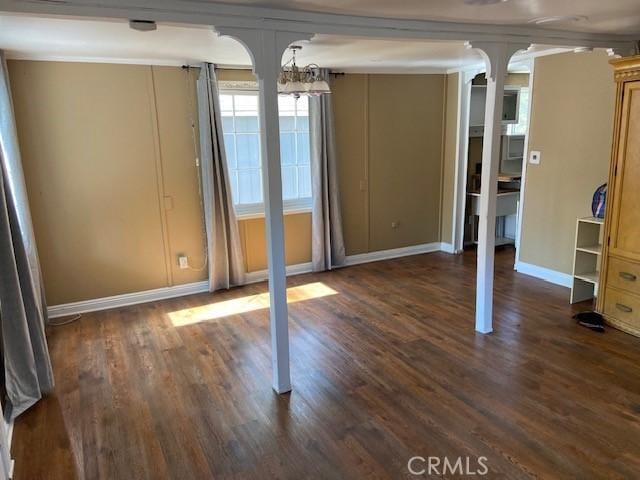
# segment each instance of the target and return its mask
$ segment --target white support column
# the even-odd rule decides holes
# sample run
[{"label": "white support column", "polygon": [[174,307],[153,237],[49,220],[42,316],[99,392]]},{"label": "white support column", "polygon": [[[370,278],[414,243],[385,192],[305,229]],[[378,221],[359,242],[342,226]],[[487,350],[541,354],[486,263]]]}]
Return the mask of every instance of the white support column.
[{"label": "white support column", "polygon": [[499,162],[503,95],[509,60],[516,51],[528,48],[529,44],[516,44],[492,42],[476,42],[471,45],[481,50],[486,64],[487,87],[483,145],[477,259],[476,306],[476,331],[486,334],[492,332],[493,306],[493,294],[497,184]]},{"label": "white support column", "polygon": [[258,80],[260,103],[260,130],[262,161],[263,191],[265,207],[268,263],[268,275],[270,299],[270,320],[272,351],[272,386],[277,393],[285,393],[291,390],[289,358],[288,313],[286,293],[286,281],[281,168],[277,81],[285,49],[293,42],[310,39],[312,35],[308,34],[259,29],[237,28],[215,27],[221,35],[228,35],[240,41],[248,50],[253,62],[253,70]]}]

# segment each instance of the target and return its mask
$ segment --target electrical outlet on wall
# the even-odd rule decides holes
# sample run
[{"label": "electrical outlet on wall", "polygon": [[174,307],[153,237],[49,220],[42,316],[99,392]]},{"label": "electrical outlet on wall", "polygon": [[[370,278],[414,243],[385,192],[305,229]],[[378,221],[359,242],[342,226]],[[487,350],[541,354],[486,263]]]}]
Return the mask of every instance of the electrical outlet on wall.
[{"label": "electrical outlet on wall", "polygon": [[180,269],[187,269],[189,268],[188,259],[186,255],[178,255],[178,264]]},{"label": "electrical outlet on wall", "polygon": [[398,221],[392,221],[391,223],[391,227],[392,229],[396,229],[400,226],[400,222]]},{"label": "electrical outlet on wall", "polygon": [[531,151],[529,157],[529,163],[537,165],[540,164],[541,158],[541,152],[539,151]]}]

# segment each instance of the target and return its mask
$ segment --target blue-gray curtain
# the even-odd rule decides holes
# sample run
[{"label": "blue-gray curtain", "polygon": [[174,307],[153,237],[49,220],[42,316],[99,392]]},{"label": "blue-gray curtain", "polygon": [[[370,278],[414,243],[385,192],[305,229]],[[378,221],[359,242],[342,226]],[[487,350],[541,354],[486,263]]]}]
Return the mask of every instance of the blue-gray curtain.
[{"label": "blue-gray curtain", "polygon": [[[313,271],[329,270],[335,267],[343,265],[345,261],[345,247],[343,235],[337,170],[338,160],[336,150],[334,117],[331,93],[319,96],[311,97],[309,104],[310,126],[310,144],[312,187],[312,267]],[[326,81],[330,83],[330,75],[328,70],[322,69],[321,74]]]},{"label": "blue-gray curtain", "polygon": [[232,199],[225,153],[217,82],[214,65],[205,62],[201,67],[197,88],[201,160],[202,186],[205,220],[206,225],[210,291],[229,288],[236,285],[242,285],[245,281],[245,268],[240,237]]},{"label": "blue-gray curtain", "polygon": [[0,51],[0,272],[0,325],[4,362],[6,389],[10,414],[13,419],[30,407],[53,388],[54,382],[45,334],[45,325],[47,321],[46,308],[40,270],[21,161],[6,62],[4,53]]}]

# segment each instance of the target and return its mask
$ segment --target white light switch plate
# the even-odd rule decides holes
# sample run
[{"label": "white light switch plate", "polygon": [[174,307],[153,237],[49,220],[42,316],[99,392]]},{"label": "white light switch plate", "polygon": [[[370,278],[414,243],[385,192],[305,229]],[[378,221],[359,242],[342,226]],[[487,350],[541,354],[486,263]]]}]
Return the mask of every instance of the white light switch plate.
[{"label": "white light switch plate", "polygon": [[529,163],[537,165],[540,164],[541,158],[541,152],[539,151],[531,151],[529,157]]}]

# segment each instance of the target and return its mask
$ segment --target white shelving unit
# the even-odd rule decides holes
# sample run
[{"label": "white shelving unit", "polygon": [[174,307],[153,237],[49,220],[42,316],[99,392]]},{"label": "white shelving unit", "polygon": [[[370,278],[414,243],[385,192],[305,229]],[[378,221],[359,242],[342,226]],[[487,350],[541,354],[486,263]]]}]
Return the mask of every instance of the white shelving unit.
[{"label": "white shelving unit", "polygon": [[601,259],[602,245],[602,227],[604,219],[592,217],[577,218],[575,248],[574,252],[573,271],[573,279],[571,293],[571,304],[591,299],[597,296],[598,292],[599,272]]}]

